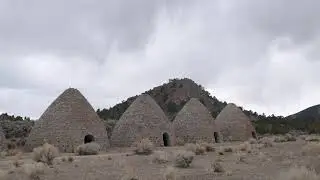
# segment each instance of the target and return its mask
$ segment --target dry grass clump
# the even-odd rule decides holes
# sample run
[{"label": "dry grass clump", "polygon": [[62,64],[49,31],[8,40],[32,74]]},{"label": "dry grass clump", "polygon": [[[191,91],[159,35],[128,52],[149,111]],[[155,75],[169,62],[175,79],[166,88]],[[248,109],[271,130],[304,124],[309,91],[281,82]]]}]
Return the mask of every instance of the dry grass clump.
[{"label": "dry grass clump", "polygon": [[228,147],[224,147],[223,150],[225,152],[234,152],[234,148],[230,146]]},{"label": "dry grass clump", "polygon": [[0,158],[2,159],[6,157],[7,156],[7,152],[5,151],[1,151],[0,154]]},{"label": "dry grass clump", "polygon": [[205,149],[206,152],[214,152],[215,151],[214,144],[212,143],[210,143],[202,141],[198,141],[197,144],[198,144]]},{"label": "dry grass clump", "polygon": [[267,148],[268,147],[273,147],[274,145],[273,141],[275,140],[269,137],[264,137],[260,139],[259,139],[258,143],[260,144],[264,144],[262,145]]},{"label": "dry grass clump", "polygon": [[9,141],[7,144],[7,149],[10,150],[18,148],[17,147],[17,145],[16,145],[15,141]]},{"label": "dry grass clump", "polygon": [[23,165],[24,163],[24,162],[19,160],[23,159],[21,157],[22,154],[17,154],[19,155],[16,155],[13,161],[14,168],[15,167],[19,167]]},{"label": "dry grass clump", "polygon": [[316,172],[314,170],[308,169],[305,167],[292,167],[294,168],[290,168],[289,170],[285,172],[281,172],[278,178],[278,180],[319,180],[320,178],[320,176],[316,174]]},{"label": "dry grass clump", "polygon": [[153,143],[147,138],[146,138],[142,139],[142,140],[135,143],[135,147],[136,147],[134,151],[135,151],[136,154],[141,155],[148,155],[152,154],[154,147]]},{"label": "dry grass clump", "polygon": [[237,156],[237,160],[239,160],[235,163],[247,163],[247,153],[243,152],[237,152],[235,155]]},{"label": "dry grass clump", "polygon": [[94,142],[90,142],[90,143],[83,144],[78,146],[76,149],[76,154],[81,156],[86,155],[95,155],[99,154],[100,149],[100,145]]},{"label": "dry grass clump", "polygon": [[260,151],[257,155],[258,157],[262,162],[271,161],[271,159],[267,157],[267,155],[265,153],[261,152]]},{"label": "dry grass clump", "polygon": [[22,152],[22,151],[18,149],[9,149],[11,150],[7,150],[5,153],[6,156],[15,156],[23,153]]},{"label": "dry grass clump", "polygon": [[258,142],[256,139],[252,138],[251,138],[247,141],[251,144],[257,144]]},{"label": "dry grass clump", "polygon": [[291,134],[287,133],[285,136],[286,141],[290,141],[288,142],[292,141],[296,141],[297,140],[296,137]]},{"label": "dry grass clump", "polygon": [[221,147],[220,147],[217,152],[219,155],[224,155],[224,149]]},{"label": "dry grass clump", "polygon": [[1,152],[1,157],[10,156],[15,156],[21,154],[22,154],[22,152],[19,148],[18,150],[18,146],[17,146],[15,141],[10,141],[5,145],[7,146],[5,151]]},{"label": "dry grass clump", "polygon": [[175,166],[181,168],[186,168],[190,167],[190,165],[192,162],[194,158],[194,153],[190,151],[178,151],[175,158]]},{"label": "dry grass clump", "polygon": [[169,162],[168,158],[168,154],[164,151],[155,151],[153,155],[153,162],[159,164],[163,164]]},{"label": "dry grass clump", "polygon": [[45,166],[44,164],[40,162],[41,163],[31,164],[26,164],[21,168],[23,168],[23,172],[29,177],[31,178],[29,179],[36,180],[40,179],[39,175],[44,174],[44,170]]},{"label": "dry grass clump", "polygon": [[286,134],[283,136],[284,135],[277,136],[275,137],[274,142],[280,143],[285,142],[295,141],[297,140],[296,137],[295,137],[291,134],[288,133]]},{"label": "dry grass clump", "polygon": [[180,137],[176,138],[176,145],[179,146],[184,146],[186,144],[184,139]]},{"label": "dry grass clump", "polygon": [[246,163],[247,163],[246,158],[244,155],[240,155],[239,158],[239,162]]},{"label": "dry grass clump", "polygon": [[316,135],[308,135],[310,136],[306,136],[304,139],[305,141],[314,142],[319,142],[320,141],[320,137]]},{"label": "dry grass clump", "polygon": [[227,152],[233,152],[234,151],[233,147],[229,146],[231,147],[224,147],[220,146],[217,152],[219,155],[223,155]]},{"label": "dry grass clump", "polygon": [[167,167],[164,173],[164,179],[167,180],[176,180],[177,178],[176,173],[176,169],[174,167],[170,166],[168,167]]},{"label": "dry grass clump", "polygon": [[13,166],[17,168],[22,166],[24,163],[24,162],[19,160],[15,160],[12,162]]},{"label": "dry grass clump", "polygon": [[62,162],[66,162],[67,161],[66,157],[62,157],[61,160]]},{"label": "dry grass clump", "polygon": [[240,144],[238,148],[239,148],[240,151],[251,153],[252,152],[252,148],[250,143],[249,142],[245,142],[241,144]]},{"label": "dry grass clump", "polygon": [[218,162],[214,162],[211,164],[211,168],[213,169],[213,172],[220,173],[226,172],[225,171],[225,170],[222,165],[222,164]]},{"label": "dry grass clump", "polygon": [[68,162],[73,162],[74,161],[74,157],[70,156],[68,158]]},{"label": "dry grass clump", "polygon": [[37,162],[41,162],[50,165],[52,165],[54,158],[55,158],[59,156],[59,152],[57,148],[50,144],[46,143],[45,143],[41,146],[33,149],[33,160]]},{"label": "dry grass clump", "polygon": [[61,160],[63,162],[67,162],[65,161],[72,162],[74,161],[74,157],[70,156],[68,157],[62,157]]},{"label": "dry grass clump", "polygon": [[191,151],[195,153],[197,155],[204,155],[206,151],[206,148],[205,147],[200,145],[201,144],[197,144],[187,143],[186,145],[185,143],[185,148],[187,151]]},{"label": "dry grass clump", "polygon": [[279,136],[275,136],[274,141],[275,142],[279,143],[286,142],[287,142],[287,138],[286,140],[285,136],[281,136],[283,135]]}]

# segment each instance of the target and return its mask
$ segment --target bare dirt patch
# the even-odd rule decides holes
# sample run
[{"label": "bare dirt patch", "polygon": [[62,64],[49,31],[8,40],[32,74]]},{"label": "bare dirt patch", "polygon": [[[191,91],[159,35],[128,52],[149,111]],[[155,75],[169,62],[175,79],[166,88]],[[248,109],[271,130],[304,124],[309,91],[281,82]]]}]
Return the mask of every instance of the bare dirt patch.
[{"label": "bare dirt patch", "polygon": [[[54,159],[52,166],[45,168],[44,173],[39,175],[41,180],[72,180],[76,179],[81,180],[118,180],[134,178],[141,180],[164,180],[169,168],[171,173],[179,180],[187,180],[191,179],[204,180],[218,179],[225,180],[251,179],[252,180],[278,180],[281,173],[289,171],[292,167],[298,166],[302,166],[308,169],[313,169],[316,173],[320,173],[320,163],[318,163],[320,159],[318,150],[314,148],[314,142],[307,142],[303,140],[298,141],[275,143],[270,147],[261,146],[261,144],[245,144],[245,147],[238,142],[232,143],[221,143],[213,144],[215,149],[232,148],[232,152],[227,151],[220,155],[219,151],[207,152],[201,155],[195,155],[190,167],[184,168],[175,167],[175,161],[176,153],[182,150],[186,150],[184,146],[178,147],[156,148],[154,153],[150,155],[136,155],[133,148],[115,148],[111,149],[107,152],[102,152],[98,155],[84,156],[75,156],[75,154],[63,154],[59,157]],[[15,158],[9,156],[0,159],[0,170],[7,171],[12,169]],[[26,164],[34,162],[30,153],[24,153],[19,157],[22,162]],[[161,160],[161,163],[155,160],[155,156]],[[218,166],[224,170],[214,170]]]}]

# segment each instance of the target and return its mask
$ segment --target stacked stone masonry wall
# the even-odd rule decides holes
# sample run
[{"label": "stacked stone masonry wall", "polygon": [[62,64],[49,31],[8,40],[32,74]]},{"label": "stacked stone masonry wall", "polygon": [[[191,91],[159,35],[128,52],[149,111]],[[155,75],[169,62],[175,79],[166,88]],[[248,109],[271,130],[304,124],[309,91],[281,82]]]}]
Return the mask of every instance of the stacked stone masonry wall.
[{"label": "stacked stone masonry wall", "polygon": [[166,116],[158,104],[148,95],[142,95],[137,98],[125,112],[117,123],[113,131],[110,142],[112,146],[117,147],[130,147],[134,143],[144,138],[149,138],[153,142],[155,146],[163,146],[163,133],[168,133],[172,144],[174,139],[170,123]]},{"label": "stacked stone masonry wall", "polygon": [[219,130],[216,126],[213,118],[208,110],[198,99],[192,98],[182,109],[177,115],[173,123],[174,125],[174,130],[176,139],[182,140],[186,143],[195,143],[198,141],[203,141],[211,143],[215,143],[214,132],[220,134]]},{"label": "stacked stone masonry wall", "polygon": [[61,152],[73,152],[76,147],[84,142],[84,138],[88,133],[95,137],[97,143],[101,144],[102,150],[106,150],[109,146],[109,141],[107,137],[107,132],[102,121],[95,112],[93,108],[81,94],[78,90],[72,89],[68,89],[52,103],[36,123],[30,133],[25,146],[26,151],[32,151],[33,148],[40,146],[44,143],[44,140],[58,147]]},{"label": "stacked stone masonry wall", "polygon": [[240,109],[233,104],[228,104],[220,113],[217,117],[215,122],[220,129],[224,141],[243,141],[247,140],[252,137],[252,132],[256,133],[255,129],[250,120]]}]

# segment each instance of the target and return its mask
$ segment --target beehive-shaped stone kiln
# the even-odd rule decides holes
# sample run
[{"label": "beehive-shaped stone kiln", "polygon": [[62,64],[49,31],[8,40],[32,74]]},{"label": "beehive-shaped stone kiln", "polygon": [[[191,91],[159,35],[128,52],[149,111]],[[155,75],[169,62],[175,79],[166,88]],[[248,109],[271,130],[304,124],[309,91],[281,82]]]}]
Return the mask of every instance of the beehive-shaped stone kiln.
[{"label": "beehive-shaped stone kiln", "polygon": [[144,138],[149,138],[153,142],[155,146],[171,146],[174,142],[174,136],[172,132],[170,123],[168,119],[159,105],[155,101],[153,98],[146,94],[142,94],[131,104],[118,121],[113,130],[110,141],[111,146],[118,147],[130,147],[136,142]]},{"label": "beehive-shaped stone kiln", "polygon": [[247,140],[252,137],[252,138],[256,138],[256,133],[255,129],[250,120],[235,104],[231,103],[230,103],[220,112],[215,121],[216,121],[217,126],[218,126],[223,137],[224,141],[243,141]]},{"label": "beehive-shaped stone kiln", "polygon": [[185,143],[195,143],[198,141],[204,141],[209,143],[220,142],[219,128],[215,124],[214,119],[209,111],[199,100],[195,98],[191,98],[184,106],[176,116],[173,123],[174,132],[176,137],[176,141],[182,141]]},{"label": "beehive-shaped stone kiln", "polygon": [[26,151],[32,151],[32,149],[43,144],[45,141],[58,147],[61,152],[73,152],[75,148],[79,145],[93,140],[101,145],[101,150],[106,150],[109,146],[109,142],[106,129],[105,128],[104,123],[98,116],[93,108],[84,96],[80,92],[79,90],[73,88],[69,88],[62,93],[47,109],[33,127],[27,139],[25,147]]}]

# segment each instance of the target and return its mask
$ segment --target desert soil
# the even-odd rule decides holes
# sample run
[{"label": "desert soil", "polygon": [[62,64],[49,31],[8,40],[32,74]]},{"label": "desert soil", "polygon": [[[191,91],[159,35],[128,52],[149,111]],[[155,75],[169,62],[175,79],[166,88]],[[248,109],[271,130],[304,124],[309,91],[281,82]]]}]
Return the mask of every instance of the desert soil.
[{"label": "desert soil", "polygon": [[[316,170],[320,169],[317,164],[318,160],[314,154],[306,154],[302,153],[302,149],[308,142],[300,140],[293,142],[275,143],[273,147],[263,148],[253,148],[252,152],[228,152],[221,156],[216,152],[209,152],[204,155],[197,155],[192,163],[191,167],[183,169],[176,168],[177,179],[186,180],[210,180],[214,179],[221,180],[239,180],[243,179],[258,180],[270,180],[277,179],[278,174],[282,171],[286,171],[291,167],[295,165],[302,165],[315,168]],[[61,157],[56,158],[52,167],[45,169],[45,173],[41,176],[41,180],[121,180],[125,175],[136,176],[140,180],[162,180],[167,167],[173,165],[174,155],[178,150],[184,149],[184,147],[169,147],[156,149],[167,152],[169,157],[169,162],[162,164],[153,163],[153,155],[146,156],[142,155],[134,155],[131,148],[123,149],[111,149],[107,152],[102,153],[96,156],[76,156],[73,154],[61,154]],[[12,163],[15,157],[6,157],[0,160],[0,169],[7,170],[12,168]],[[211,166],[212,162],[219,162],[226,171],[223,173],[217,173],[213,172]],[[215,145],[217,149],[228,146],[237,147],[240,143],[220,143]],[[21,160],[25,163],[32,163],[31,157],[31,153],[24,153]],[[68,157],[73,156],[74,162],[62,161],[62,157]]]}]

